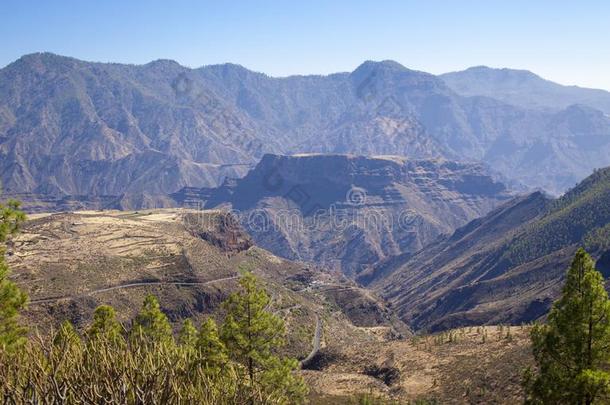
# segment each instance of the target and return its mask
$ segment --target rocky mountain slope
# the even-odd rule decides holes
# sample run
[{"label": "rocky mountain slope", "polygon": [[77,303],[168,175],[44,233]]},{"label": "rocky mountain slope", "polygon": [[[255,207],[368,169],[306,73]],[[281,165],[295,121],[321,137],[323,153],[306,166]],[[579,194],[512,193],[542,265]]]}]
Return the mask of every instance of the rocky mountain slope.
[{"label": "rocky mountain slope", "polygon": [[484,214],[511,197],[505,186],[495,178],[480,164],[468,164],[442,160],[415,160],[390,156],[367,157],[348,155],[329,155],[305,154],[291,156],[265,155],[259,164],[242,179],[227,182],[220,188],[199,190],[187,189],[173,195],[181,204],[230,209],[239,217],[241,223],[259,245],[280,256],[314,262],[329,268],[339,269],[351,276],[383,258],[405,252],[414,253],[443,233],[450,233],[456,228]]},{"label": "rocky mountain slope", "polygon": [[505,69],[496,69],[483,66],[478,66],[461,71],[440,75],[447,85],[460,95],[467,96],[482,96],[494,98],[511,104],[524,107],[559,111],[575,104],[587,105],[610,115],[610,92],[602,90],[585,88],[574,86],[565,86],[546,80],[535,74],[525,70]]},{"label": "rocky mountain slope", "polygon": [[7,191],[67,194],[74,195],[116,195],[127,192],[167,193],[187,184],[212,185],[227,173],[239,175],[239,167],[230,164],[254,162],[256,154],[247,153],[228,142],[225,135],[239,127],[241,145],[255,140],[253,127],[236,115],[221,121],[208,109],[219,103],[213,93],[196,105],[182,103],[172,86],[172,80],[187,70],[174,62],[159,61],[143,66],[89,63],[50,54],[35,54],[23,58],[0,71],[0,154],[2,158],[2,181]]},{"label": "rocky mountain slope", "polygon": [[44,196],[112,196],[134,200],[129,194],[149,193],[151,200],[186,186],[207,187],[219,185],[225,177],[241,176],[266,153],[350,153],[368,155],[388,154],[419,158],[485,161],[506,176],[533,187],[542,187],[558,193],[578,182],[594,168],[610,164],[610,119],[592,105],[569,106],[558,111],[544,111],[509,104],[489,97],[465,97],[453,91],[443,79],[426,73],[410,70],[394,62],[365,62],[353,72],[329,75],[274,78],[230,64],[190,69],[164,59],[140,66],[86,62],[46,53],[26,56],[0,70],[0,175],[5,190],[11,193],[31,193]]},{"label": "rocky mountain slope", "polygon": [[364,280],[371,281],[370,286],[391,302],[401,317],[415,329],[439,330],[461,325],[508,322],[513,323],[527,322],[543,317],[560,291],[567,268],[576,249],[583,245],[597,260],[597,267],[607,279],[610,275],[610,168],[597,171],[559,199],[551,200],[539,193],[517,198],[459,229],[451,236],[443,237],[416,255],[392,258],[372,269]]}]

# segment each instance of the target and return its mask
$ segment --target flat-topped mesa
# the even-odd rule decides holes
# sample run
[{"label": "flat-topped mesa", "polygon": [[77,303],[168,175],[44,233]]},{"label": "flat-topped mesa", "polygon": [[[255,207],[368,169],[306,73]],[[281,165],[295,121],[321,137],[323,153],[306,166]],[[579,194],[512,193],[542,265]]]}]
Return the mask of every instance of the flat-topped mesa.
[{"label": "flat-topped mesa", "polygon": [[[259,245],[280,256],[320,263],[353,275],[386,256],[419,250],[443,233],[449,233],[471,220],[484,214],[511,197],[511,193],[482,164],[457,162],[440,159],[419,160],[395,156],[380,156],[368,157],[344,154],[307,154],[292,155],[265,154],[258,165],[243,178],[227,181],[219,188],[199,192],[189,189],[185,202],[198,203],[208,208],[223,208],[235,210],[241,223]],[[206,200],[197,202],[197,195]]]},{"label": "flat-topped mesa", "polygon": [[263,191],[281,192],[284,188],[296,185],[315,188],[330,183],[334,185],[334,193],[340,198],[353,187],[360,187],[366,189],[368,198],[379,194],[383,195],[387,187],[392,187],[393,183],[412,184],[417,187],[429,187],[431,192],[436,187],[473,196],[490,195],[504,195],[508,193],[504,184],[496,180],[482,164],[457,162],[443,159],[412,159],[396,156],[377,156],[369,157],[345,154],[299,154],[290,156],[266,154],[255,168],[242,180],[237,182],[237,187],[258,187]]}]

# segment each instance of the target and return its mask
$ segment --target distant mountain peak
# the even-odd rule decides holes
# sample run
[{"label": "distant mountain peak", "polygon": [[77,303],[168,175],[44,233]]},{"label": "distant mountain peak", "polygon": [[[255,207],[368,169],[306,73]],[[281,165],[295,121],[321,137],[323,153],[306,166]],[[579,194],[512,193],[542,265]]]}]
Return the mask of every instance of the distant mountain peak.
[{"label": "distant mountain peak", "polygon": [[222,63],[203,66],[206,68],[215,69],[233,70],[242,71],[251,71],[248,69],[240,64],[228,62],[224,63]]},{"label": "distant mountain peak", "polygon": [[395,61],[389,60],[377,61],[367,60],[358,66],[351,74],[356,76],[366,74],[370,74],[374,72],[386,72],[390,73],[411,72],[417,72],[407,68],[399,63]]},{"label": "distant mountain peak", "polygon": [[169,66],[176,66],[183,67],[177,61],[170,59],[157,59],[146,64],[145,66],[153,67],[162,66],[164,67]]},{"label": "distant mountain peak", "polygon": [[360,65],[356,70],[359,68],[373,68],[371,67],[379,68],[383,68],[401,70],[409,70],[404,66],[396,61],[390,60],[385,60],[379,61],[367,60]]},{"label": "distant mountain peak", "polygon": [[424,83],[431,89],[440,89],[441,92],[451,92],[444,82],[436,76],[425,72],[409,69],[395,61],[387,60],[378,62],[374,61],[367,61],[363,63],[350,74],[350,77],[355,86],[357,94],[365,93],[368,94],[380,92],[389,94],[395,90],[397,85],[409,83],[412,85],[419,85]]},{"label": "distant mountain peak", "polygon": [[60,55],[49,52],[37,52],[24,55],[12,64],[24,64],[28,65],[37,64],[44,63],[42,64],[56,63],[75,62],[79,62],[79,60],[71,57],[65,56]]},{"label": "distant mountain peak", "polygon": [[203,66],[197,69],[203,71],[208,71],[212,72],[216,75],[222,77],[229,78],[227,77],[244,78],[249,76],[253,76],[270,77],[264,73],[253,71],[239,64],[231,63],[223,63],[221,64],[215,64]]},{"label": "distant mountain peak", "polygon": [[610,93],[604,90],[583,88],[575,86],[565,86],[546,79],[528,70],[505,68],[495,68],[484,66],[475,66],[462,71],[446,73],[439,76],[452,90],[463,96],[480,96],[489,97],[521,107],[560,111],[573,104],[584,104],[604,112],[610,115]]},{"label": "distant mountain peak", "polygon": [[25,61],[45,59],[73,59],[73,58],[66,56],[60,55],[50,52],[34,52],[32,53],[23,55],[19,60]]},{"label": "distant mountain peak", "polygon": [[448,73],[441,76],[447,76],[463,74],[476,75],[481,79],[501,80],[521,78],[520,79],[546,80],[543,78],[528,70],[523,69],[503,68],[496,68],[483,65],[470,67],[462,71]]}]

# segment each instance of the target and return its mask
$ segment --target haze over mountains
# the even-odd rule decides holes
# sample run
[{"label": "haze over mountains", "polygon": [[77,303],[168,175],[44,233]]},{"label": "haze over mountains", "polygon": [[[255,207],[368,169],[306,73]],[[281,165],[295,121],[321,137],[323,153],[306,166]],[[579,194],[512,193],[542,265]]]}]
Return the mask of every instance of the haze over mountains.
[{"label": "haze over mountains", "polygon": [[575,104],[587,105],[610,115],[610,93],[604,90],[592,89],[575,86],[565,86],[546,80],[528,70],[505,69],[497,69],[484,66],[477,66],[458,72],[447,73],[440,76],[451,89],[464,96],[484,96],[494,98],[512,104],[528,108],[535,108],[558,111]]},{"label": "haze over mountains", "polygon": [[[186,187],[210,187],[219,185],[227,177],[241,177],[266,153],[286,154],[318,152],[369,155],[391,154],[420,159],[444,157],[450,160],[483,162],[515,182],[559,194],[590,173],[592,169],[610,164],[610,119],[606,114],[606,92],[596,92],[588,97],[574,89],[551,86],[561,97],[531,96],[536,100],[520,103],[499,91],[496,99],[487,96],[496,92],[486,81],[468,76],[467,81],[480,80],[469,95],[454,75],[440,77],[408,69],[394,62],[365,62],[353,72],[321,76],[274,78],[229,64],[190,69],[163,59],[142,66],[92,63],[46,53],[25,56],[0,71],[0,169],[4,188],[10,193],[32,193],[40,195],[120,196],[128,193],[127,200],[155,204],[163,202],[166,195]],[[549,108],[537,108],[552,98]],[[518,85],[515,91],[527,91]]]}]

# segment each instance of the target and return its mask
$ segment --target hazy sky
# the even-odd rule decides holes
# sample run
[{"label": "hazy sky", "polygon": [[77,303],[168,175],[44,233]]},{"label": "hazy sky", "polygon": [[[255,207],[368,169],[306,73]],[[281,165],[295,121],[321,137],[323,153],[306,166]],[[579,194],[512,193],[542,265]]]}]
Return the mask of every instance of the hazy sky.
[{"label": "hazy sky", "polygon": [[365,60],[393,59],[410,68],[436,73],[458,70],[475,65],[529,69],[547,78],[561,83],[610,89],[610,1],[481,0],[409,1],[292,1],[169,1],[89,0],[61,1],[0,0],[0,66],[4,66],[27,53],[47,51],[93,61],[143,63],[160,58],[176,60],[182,64],[193,67],[215,63],[232,62],[276,76],[295,74],[324,73],[352,70]]}]

